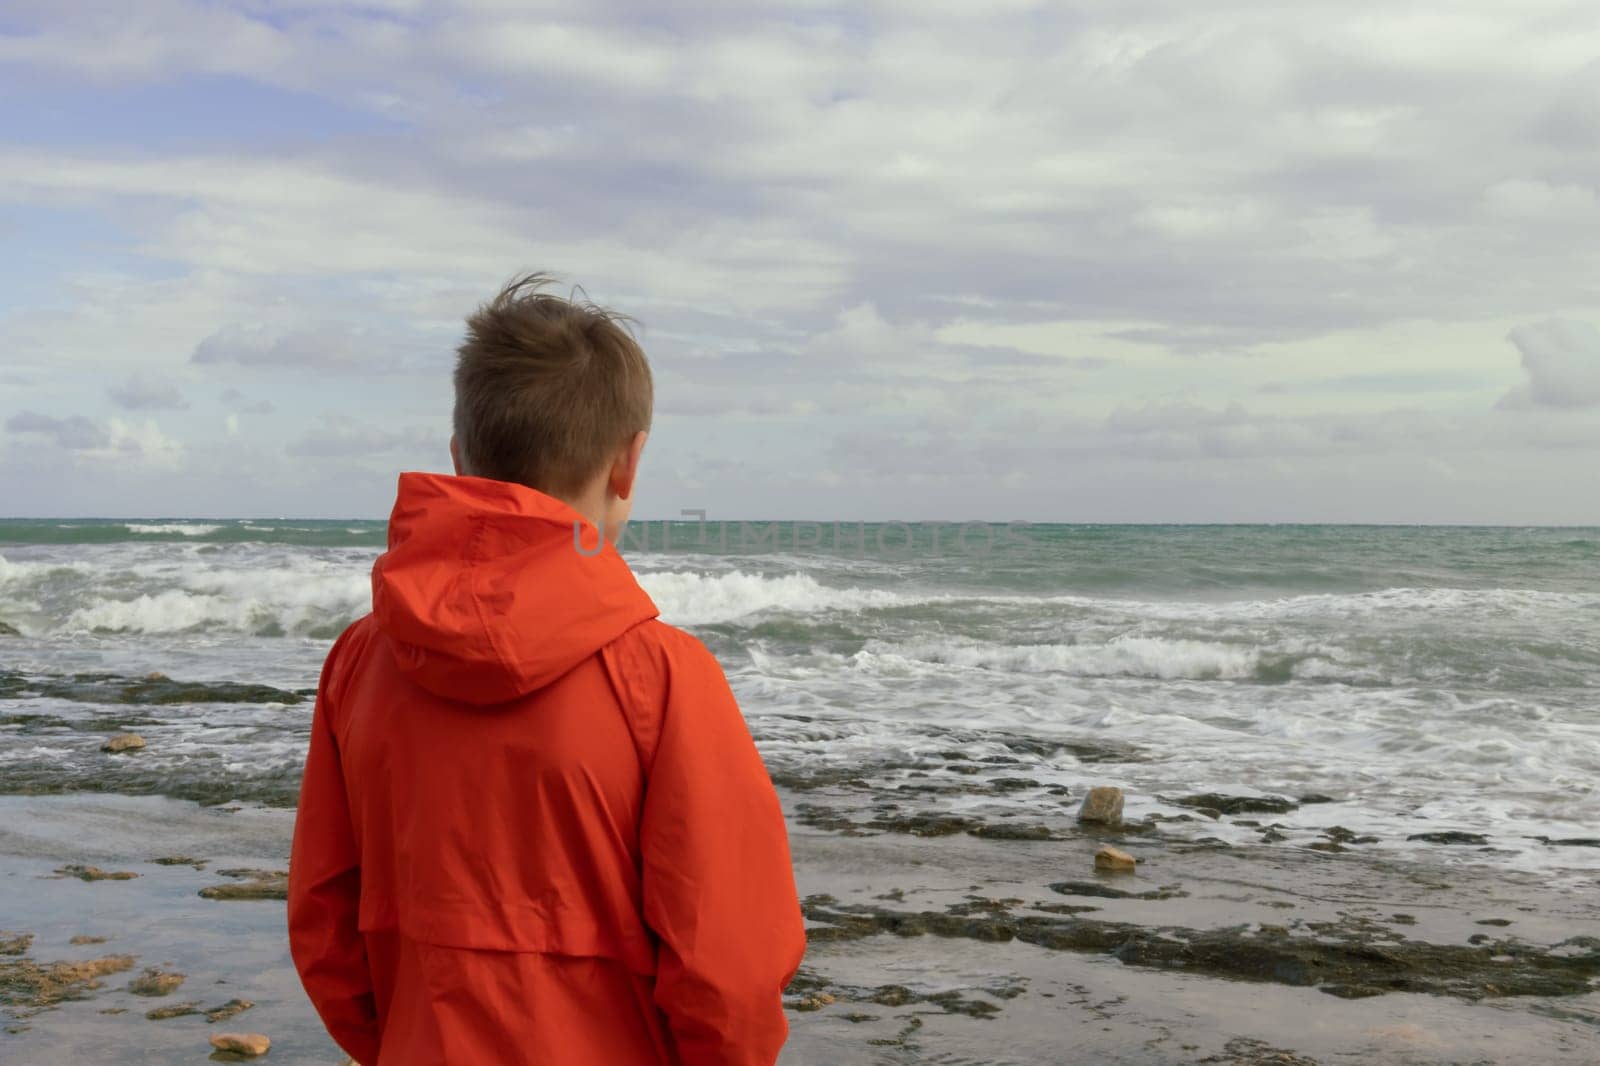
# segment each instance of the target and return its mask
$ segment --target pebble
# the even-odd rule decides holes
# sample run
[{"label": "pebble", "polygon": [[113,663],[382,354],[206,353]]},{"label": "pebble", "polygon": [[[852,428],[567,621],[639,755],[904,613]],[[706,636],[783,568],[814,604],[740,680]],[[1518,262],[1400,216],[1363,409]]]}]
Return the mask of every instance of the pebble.
[{"label": "pebble", "polygon": [[145,741],[140,735],[129,733],[123,733],[111,736],[101,746],[102,751],[114,754],[140,750],[147,746]]},{"label": "pebble", "polygon": [[1094,861],[1096,869],[1119,871],[1131,871],[1135,869],[1138,860],[1131,855],[1119,849],[1109,846],[1102,846],[1095,852]]},{"label": "pebble", "polygon": [[1113,786],[1098,786],[1090,789],[1083,802],[1078,815],[1078,821],[1116,826],[1121,823],[1124,806],[1124,797],[1121,789]]},{"label": "pebble", "polygon": [[267,1053],[271,1045],[270,1039],[262,1034],[238,1033],[224,1033],[210,1037],[209,1042],[214,1049],[238,1054],[249,1057],[256,1057]]}]

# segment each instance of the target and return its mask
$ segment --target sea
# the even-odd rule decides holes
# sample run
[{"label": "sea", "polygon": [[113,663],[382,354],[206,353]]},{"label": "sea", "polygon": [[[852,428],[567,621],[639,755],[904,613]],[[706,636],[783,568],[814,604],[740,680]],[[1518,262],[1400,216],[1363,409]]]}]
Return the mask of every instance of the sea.
[{"label": "sea", "polygon": [[[631,524],[623,551],[664,618],[697,634],[722,661],[774,779],[793,796],[824,795],[830,782],[852,782],[891,799],[913,788],[940,812],[1048,825],[1066,818],[1085,787],[1113,783],[1128,793],[1128,818],[1164,817],[1168,831],[1227,842],[1254,842],[1273,824],[1283,847],[1304,847],[1333,816],[1374,851],[1591,875],[1600,862],[1600,529],[1309,525],[1105,525],[678,521]],[[369,608],[371,566],[386,544],[383,521],[0,519],[0,622],[17,632],[0,638],[0,793],[153,793],[201,802],[293,806],[320,664],[334,637]],[[1202,794],[1294,800],[1287,811],[1218,820],[1178,800]],[[102,754],[105,735],[127,731],[147,741],[137,756]],[[1464,833],[1452,847],[1419,835]]]}]

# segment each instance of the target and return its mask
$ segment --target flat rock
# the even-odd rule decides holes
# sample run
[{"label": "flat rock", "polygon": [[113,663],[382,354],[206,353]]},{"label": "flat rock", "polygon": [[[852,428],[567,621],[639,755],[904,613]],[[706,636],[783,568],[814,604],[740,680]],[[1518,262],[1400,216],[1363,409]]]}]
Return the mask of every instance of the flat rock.
[{"label": "flat rock", "polygon": [[1082,822],[1115,826],[1121,823],[1124,807],[1124,796],[1121,789],[1113,786],[1097,786],[1090,789],[1079,810],[1078,819]]},{"label": "flat rock", "polygon": [[75,864],[70,864],[56,869],[54,873],[59,878],[75,878],[88,882],[107,880],[131,880],[139,875],[132,872],[120,871],[106,871],[96,866]]},{"label": "flat rock", "polygon": [[144,973],[129,982],[128,991],[136,995],[156,997],[168,995],[182,985],[186,976],[180,973],[163,971],[157,968],[146,968]]},{"label": "flat rock", "polygon": [[64,1000],[82,998],[86,992],[100,987],[100,978],[133,968],[135,961],[134,956],[118,955],[82,961],[41,964],[27,958],[10,961],[0,961],[0,1002],[27,1008],[49,1007]]},{"label": "flat rock", "polygon": [[34,938],[32,933],[15,933],[7,931],[0,931],[0,955],[21,955],[27,952]]},{"label": "flat rock", "polygon": [[1488,839],[1485,835],[1456,831],[1442,831],[1413,834],[1407,837],[1407,841],[1420,841],[1444,845],[1488,845]]},{"label": "flat rock", "polygon": [[263,1034],[241,1033],[224,1033],[211,1036],[209,1042],[214,1049],[248,1057],[254,1057],[266,1054],[271,1045],[270,1039]]},{"label": "flat rock", "polygon": [[1136,858],[1124,851],[1107,845],[1101,847],[1095,852],[1094,861],[1096,869],[1118,871],[1131,871],[1135,869],[1137,862]]},{"label": "flat rock", "polygon": [[191,1001],[152,1009],[146,1012],[145,1016],[147,1020],[159,1021],[179,1017],[200,1014],[200,1003]]},{"label": "flat rock", "polygon": [[156,857],[149,860],[153,864],[168,866],[190,866],[197,870],[203,869],[209,860],[182,855]]},{"label": "flat rock", "polygon": [[223,876],[236,878],[236,882],[213,885],[202,889],[197,893],[203,898],[214,900],[287,900],[287,871],[236,869],[225,869],[217,872]]},{"label": "flat rock", "polygon": [[1215,793],[1205,793],[1180,798],[1173,801],[1176,805],[1192,808],[1214,810],[1222,814],[1231,816],[1243,813],[1286,813],[1297,808],[1298,804],[1294,801],[1283,797],[1271,796],[1232,796]]},{"label": "flat rock", "polygon": [[253,1001],[234,998],[221,1005],[205,1010],[205,1015],[208,1023],[214,1023],[227,1020],[254,1007]]},{"label": "flat rock", "polygon": [[129,733],[124,733],[111,736],[101,745],[101,750],[112,754],[129,752],[143,749],[146,745],[145,741],[140,735]]}]

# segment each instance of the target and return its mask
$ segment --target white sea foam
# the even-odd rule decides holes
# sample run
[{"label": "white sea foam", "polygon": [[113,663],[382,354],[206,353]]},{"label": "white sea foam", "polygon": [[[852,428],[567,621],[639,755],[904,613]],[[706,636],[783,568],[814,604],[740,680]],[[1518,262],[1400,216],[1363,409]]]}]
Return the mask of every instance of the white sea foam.
[{"label": "white sea foam", "polygon": [[1166,679],[1239,679],[1253,676],[1261,666],[1262,654],[1258,648],[1202,641],[1140,637],[1120,637],[1103,644],[1065,644],[1009,646],[946,642],[903,644],[871,643],[858,657],[858,662],[909,660],[952,667],[1030,673],[1058,673],[1089,677],[1127,676]]},{"label": "white sea foam", "polygon": [[366,611],[371,590],[365,574],[323,574],[264,571],[216,571],[194,575],[183,588],[171,588],[124,598],[102,598],[75,609],[60,627],[66,631],[102,631],[155,634],[217,629],[248,633],[275,632],[300,633],[323,628]]},{"label": "white sea foam", "polygon": [[708,576],[686,570],[640,574],[639,581],[660,609],[663,620],[680,625],[700,625],[724,623],[771,611],[810,613],[827,610],[849,610],[894,606],[915,601],[886,590],[826,587],[807,574],[795,573],[771,577],[735,571]]},{"label": "white sea foam", "polygon": [[185,523],[127,523],[126,527],[129,533],[151,535],[179,535],[195,537],[205,536],[224,528],[219,524]]}]

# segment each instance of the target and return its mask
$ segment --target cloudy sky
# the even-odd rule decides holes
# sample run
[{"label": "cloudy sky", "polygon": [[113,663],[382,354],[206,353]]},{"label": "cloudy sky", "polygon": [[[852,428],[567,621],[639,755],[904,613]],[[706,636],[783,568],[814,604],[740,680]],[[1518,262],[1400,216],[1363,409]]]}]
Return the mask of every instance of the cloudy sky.
[{"label": "cloudy sky", "polygon": [[381,516],[398,470],[445,468],[451,362],[463,315],[517,270],[548,269],[637,318],[658,374],[658,411],[638,514],[760,518],[1600,523],[1600,9],[1589,0],[1368,3],[1345,0],[1174,0],[597,3],[219,0],[0,2],[0,515]]}]

